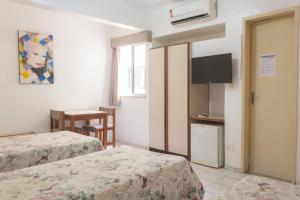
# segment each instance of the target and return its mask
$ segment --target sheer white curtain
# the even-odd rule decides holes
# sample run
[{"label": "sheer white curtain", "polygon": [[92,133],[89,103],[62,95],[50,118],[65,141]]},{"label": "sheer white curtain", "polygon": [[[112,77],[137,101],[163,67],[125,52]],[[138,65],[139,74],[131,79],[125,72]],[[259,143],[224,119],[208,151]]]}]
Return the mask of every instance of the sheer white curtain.
[{"label": "sheer white curtain", "polygon": [[112,53],[112,60],[111,77],[111,83],[110,94],[110,98],[109,102],[111,106],[120,106],[121,104],[121,100],[118,89],[118,76],[119,58],[119,53],[118,48],[114,47]]}]

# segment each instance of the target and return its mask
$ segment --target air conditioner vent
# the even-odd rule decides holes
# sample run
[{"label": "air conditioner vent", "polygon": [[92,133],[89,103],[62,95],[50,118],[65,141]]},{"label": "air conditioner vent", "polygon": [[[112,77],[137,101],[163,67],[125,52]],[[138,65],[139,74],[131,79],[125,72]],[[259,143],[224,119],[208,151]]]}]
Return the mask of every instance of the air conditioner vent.
[{"label": "air conditioner vent", "polygon": [[171,23],[174,25],[181,24],[192,21],[204,19],[211,19],[216,18],[217,14],[217,0],[203,0],[181,6],[170,10]]}]

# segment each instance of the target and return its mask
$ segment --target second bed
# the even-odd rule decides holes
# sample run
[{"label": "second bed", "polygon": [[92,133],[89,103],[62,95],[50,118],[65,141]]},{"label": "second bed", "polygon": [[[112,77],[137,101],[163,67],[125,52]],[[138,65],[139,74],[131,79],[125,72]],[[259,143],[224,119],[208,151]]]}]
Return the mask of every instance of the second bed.
[{"label": "second bed", "polygon": [[102,148],[102,144],[98,139],[90,137],[67,131],[50,133],[36,134],[30,134],[18,135],[12,136],[0,137],[0,173],[33,166],[41,164],[48,163],[64,159],[71,158],[101,150]]}]

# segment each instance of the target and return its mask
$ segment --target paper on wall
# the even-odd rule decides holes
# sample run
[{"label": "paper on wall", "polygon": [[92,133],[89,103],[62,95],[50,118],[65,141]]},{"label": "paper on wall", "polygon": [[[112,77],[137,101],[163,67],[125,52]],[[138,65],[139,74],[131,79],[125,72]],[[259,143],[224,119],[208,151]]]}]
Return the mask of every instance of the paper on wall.
[{"label": "paper on wall", "polygon": [[268,55],[263,55],[260,57],[260,61],[259,76],[262,77],[271,77],[276,75],[276,55],[274,54],[266,54]]}]

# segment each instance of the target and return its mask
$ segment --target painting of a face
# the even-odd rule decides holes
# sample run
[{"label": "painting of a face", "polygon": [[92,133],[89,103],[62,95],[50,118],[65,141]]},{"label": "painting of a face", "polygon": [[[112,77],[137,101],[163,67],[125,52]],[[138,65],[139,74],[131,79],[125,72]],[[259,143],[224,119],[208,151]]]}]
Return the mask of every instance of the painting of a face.
[{"label": "painting of a face", "polygon": [[34,68],[41,68],[45,66],[46,65],[47,51],[46,49],[40,48],[38,45],[37,47],[33,48],[35,50],[29,53],[27,63],[28,63]]},{"label": "painting of a face", "polygon": [[53,84],[54,80],[53,67],[53,36],[48,34],[43,34],[21,31],[19,31],[19,50],[20,72],[20,83],[43,84]]}]

